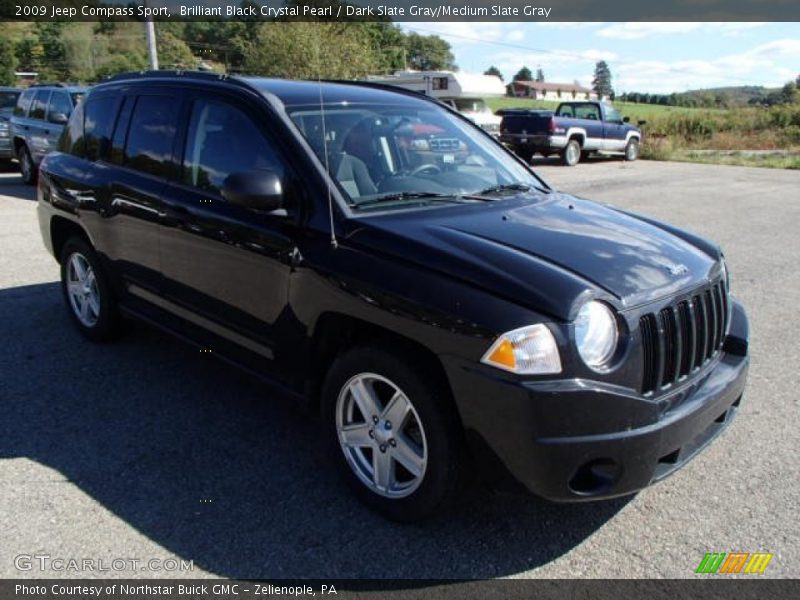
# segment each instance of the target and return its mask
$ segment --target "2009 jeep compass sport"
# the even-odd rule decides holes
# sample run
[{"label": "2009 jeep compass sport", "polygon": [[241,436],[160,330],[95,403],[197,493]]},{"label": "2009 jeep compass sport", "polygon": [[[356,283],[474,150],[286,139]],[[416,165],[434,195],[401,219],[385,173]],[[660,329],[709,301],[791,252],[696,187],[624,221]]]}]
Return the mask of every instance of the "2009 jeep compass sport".
[{"label": "2009 jeep compass sport", "polygon": [[120,77],[93,88],[72,117],[56,152],[43,160],[38,187],[38,210],[44,243],[60,262],[64,297],[73,322],[90,340],[113,337],[123,315],[152,322],[262,375],[318,409],[343,473],[363,500],[392,519],[411,520],[429,516],[457,494],[459,481],[468,471],[515,482],[543,497],[564,502],[629,494],[677,470],[729,423],[743,394],[748,363],[748,322],[742,306],[729,294],[725,263],[718,246],[683,230],[554,191],[487,134],[456,113],[423,96],[368,84],[283,81],[162,72]]}]

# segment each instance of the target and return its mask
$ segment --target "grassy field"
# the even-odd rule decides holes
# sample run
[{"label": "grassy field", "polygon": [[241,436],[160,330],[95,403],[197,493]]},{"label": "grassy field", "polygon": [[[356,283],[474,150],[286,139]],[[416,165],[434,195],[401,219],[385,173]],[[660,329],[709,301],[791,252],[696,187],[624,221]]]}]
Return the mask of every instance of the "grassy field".
[{"label": "grassy field", "polygon": [[[641,150],[641,158],[655,160],[672,160],[778,168],[800,169],[800,105],[787,105],[768,108],[744,107],[725,109],[708,109],[614,102],[623,117],[628,117],[633,124],[643,121],[644,140]],[[509,108],[531,108],[555,110],[559,102],[512,98],[492,98],[485,101],[494,110]]]}]

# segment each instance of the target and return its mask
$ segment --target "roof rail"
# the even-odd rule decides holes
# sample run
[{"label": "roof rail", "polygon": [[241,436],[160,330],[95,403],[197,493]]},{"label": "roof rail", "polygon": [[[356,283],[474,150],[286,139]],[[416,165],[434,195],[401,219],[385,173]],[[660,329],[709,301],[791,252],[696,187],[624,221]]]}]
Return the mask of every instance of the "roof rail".
[{"label": "roof rail", "polygon": [[235,84],[241,87],[246,88],[252,91],[254,89],[251,85],[234,75],[204,71],[186,70],[145,70],[139,71],[120,73],[109,77],[100,81],[97,85],[123,81],[147,79],[173,79],[177,78],[213,82],[223,81]]},{"label": "roof rail", "polygon": [[126,80],[137,79],[180,78],[186,78],[208,80],[218,81],[231,79],[229,75],[205,71],[183,70],[147,70],[121,73],[111,76],[101,81],[103,83]]},{"label": "roof rail", "polygon": [[63,88],[68,86],[63,83],[57,82],[55,83],[35,83],[29,86],[30,88],[39,87],[58,87]]}]

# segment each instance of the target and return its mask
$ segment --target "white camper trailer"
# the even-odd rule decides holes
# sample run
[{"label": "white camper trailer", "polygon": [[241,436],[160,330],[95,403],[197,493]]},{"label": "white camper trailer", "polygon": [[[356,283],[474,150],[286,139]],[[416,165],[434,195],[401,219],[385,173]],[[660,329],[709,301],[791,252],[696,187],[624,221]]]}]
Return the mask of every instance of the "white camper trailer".
[{"label": "white camper trailer", "polygon": [[500,117],[493,114],[484,101],[485,97],[503,97],[506,92],[505,86],[498,76],[445,71],[410,71],[398,71],[388,76],[369,76],[366,81],[395,86],[433,97],[451,106],[483,128],[494,135],[499,135]]}]

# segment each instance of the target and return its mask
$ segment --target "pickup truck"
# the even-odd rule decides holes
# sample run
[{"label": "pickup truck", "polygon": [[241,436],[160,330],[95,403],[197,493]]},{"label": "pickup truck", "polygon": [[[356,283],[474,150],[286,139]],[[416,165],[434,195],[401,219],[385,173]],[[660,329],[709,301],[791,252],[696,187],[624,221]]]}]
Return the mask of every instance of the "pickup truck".
[{"label": "pickup truck", "polygon": [[628,123],[627,116],[623,119],[614,107],[604,102],[592,101],[573,101],[559,104],[555,112],[535,109],[507,109],[503,111],[500,129],[500,139],[525,161],[529,162],[533,154],[538,152],[545,156],[560,155],[564,165],[573,166],[584,156],[594,153],[620,153],[630,162],[638,157],[642,134],[640,129]]}]

